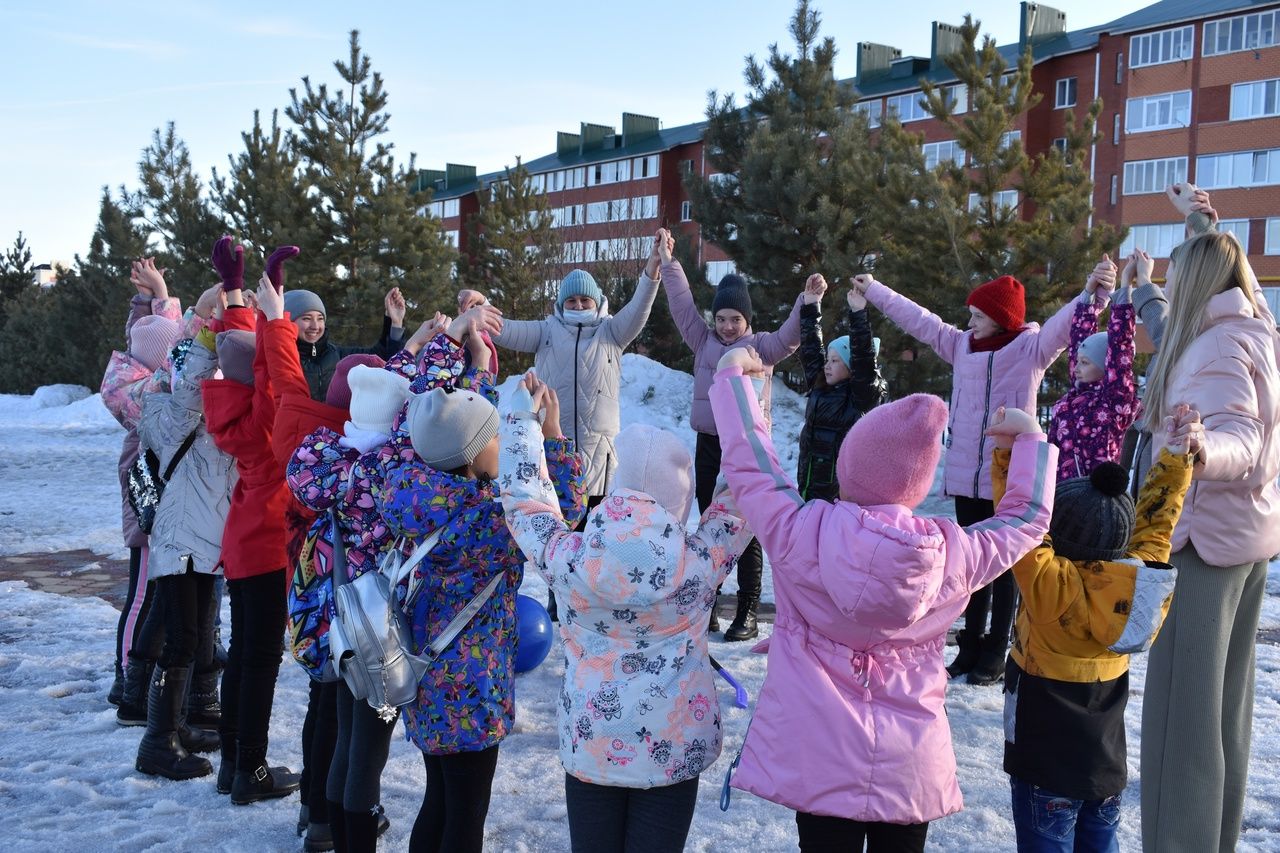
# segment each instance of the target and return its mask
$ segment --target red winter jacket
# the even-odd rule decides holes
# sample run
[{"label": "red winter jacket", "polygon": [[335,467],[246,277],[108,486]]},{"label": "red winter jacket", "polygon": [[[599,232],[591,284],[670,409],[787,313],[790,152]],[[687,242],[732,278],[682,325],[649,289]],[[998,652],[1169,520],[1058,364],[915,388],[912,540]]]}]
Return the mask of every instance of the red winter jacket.
[{"label": "red winter jacket", "polygon": [[[283,569],[287,566],[285,511],[292,499],[285,482],[285,467],[274,455],[271,442],[276,406],[266,362],[266,350],[261,344],[267,322],[262,314],[257,314],[259,345],[255,348],[253,388],[231,380],[206,380],[202,387],[207,428],[217,447],[235,458],[239,476],[235,487],[223,537],[221,561],[227,580],[239,580]],[[253,330],[254,314],[247,310],[230,310],[224,315],[223,328]]]}]

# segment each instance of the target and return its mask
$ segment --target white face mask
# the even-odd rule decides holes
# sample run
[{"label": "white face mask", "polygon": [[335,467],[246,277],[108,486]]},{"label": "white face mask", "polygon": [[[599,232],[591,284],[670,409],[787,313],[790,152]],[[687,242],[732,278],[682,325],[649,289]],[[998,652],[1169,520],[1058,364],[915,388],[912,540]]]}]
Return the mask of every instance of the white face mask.
[{"label": "white face mask", "polygon": [[597,317],[597,310],[562,310],[562,316],[565,321],[572,324],[585,324],[594,321]]}]

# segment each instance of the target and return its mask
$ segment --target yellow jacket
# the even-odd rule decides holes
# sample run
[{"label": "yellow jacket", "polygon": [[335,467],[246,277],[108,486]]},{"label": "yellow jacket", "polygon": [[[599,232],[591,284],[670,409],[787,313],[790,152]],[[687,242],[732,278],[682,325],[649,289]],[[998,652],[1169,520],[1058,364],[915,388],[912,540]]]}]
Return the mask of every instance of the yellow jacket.
[{"label": "yellow jacket", "polygon": [[[1176,571],[1168,565],[1172,532],[1178,520],[1193,471],[1191,457],[1162,450],[1144,482],[1137,505],[1135,528],[1123,561],[1073,561],[1055,554],[1050,537],[1011,567],[1022,595],[1011,655],[1020,668],[1030,675],[1067,682],[1084,683],[1113,680],[1128,670],[1128,653],[1147,650],[1157,635],[1172,598]],[[992,482],[997,504],[1005,491],[1010,451],[998,449],[993,453]]]}]

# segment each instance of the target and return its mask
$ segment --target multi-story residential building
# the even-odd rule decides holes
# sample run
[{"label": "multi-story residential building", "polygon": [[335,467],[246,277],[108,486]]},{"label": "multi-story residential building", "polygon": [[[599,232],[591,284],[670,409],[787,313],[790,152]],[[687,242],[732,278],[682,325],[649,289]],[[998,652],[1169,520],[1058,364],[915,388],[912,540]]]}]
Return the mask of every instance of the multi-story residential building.
[{"label": "multi-story residential building", "polygon": [[[1224,219],[1222,227],[1239,237],[1275,308],[1280,304],[1280,215],[1280,2],[1261,0],[1163,0],[1124,17],[1082,30],[1068,31],[1064,14],[1043,4],[1022,1],[1020,40],[1000,48],[1011,68],[1028,46],[1033,51],[1033,88],[1044,96],[1013,131],[1031,156],[1064,144],[1065,114],[1081,119],[1095,97],[1102,99],[1101,140],[1088,152],[1096,218],[1131,229],[1120,253],[1136,245],[1165,260],[1183,228],[1162,192],[1168,184],[1188,179],[1209,190]],[[678,228],[692,236],[713,282],[734,267],[720,248],[702,240],[683,182],[684,175],[709,173],[703,149],[704,122],[663,130],[656,118],[624,113],[621,130],[583,122],[578,133],[560,133],[555,152],[524,163],[546,194],[565,237],[565,264],[584,265],[626,258],[642,263],[657,227]],[[927,163],[964,158],[964,152],[920,105],[921,79],[950,88],[958,112],[968,108],[968,95],[943,60],[962,45],[958,26],[933,22],[931,56],[915,58],[887,45],[858,43],[855,87],[873,128],[892,110],[911,130],[921,133]],[[477,176],[474,168],[450,165],[445,171],[423,173],[435,193],[426,210],[439,217],[456,243],[465,239],[464,221],[478,206],[477,194],[505,173]],[[1010,188],[999,201],[1015,206],[1018,192]]]}]

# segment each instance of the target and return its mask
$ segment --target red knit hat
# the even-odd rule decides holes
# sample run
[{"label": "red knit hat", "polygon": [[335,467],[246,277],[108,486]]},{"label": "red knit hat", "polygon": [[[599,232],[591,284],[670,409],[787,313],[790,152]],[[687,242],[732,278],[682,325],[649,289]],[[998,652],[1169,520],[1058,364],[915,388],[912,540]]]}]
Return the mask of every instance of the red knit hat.
[{"label": "red knit hat", "polygon": [[981,285],[972,291],[965,304],[980,310],[1007,331],[1017,331],[1025,325],[1025,292],[1023,284],[1011,276],[1005,275]]},{"label": "red knit hat", "polygon": [[876,407],[858,420],[841,443],[836,466],[840,498],[866,506],[896,504],[913,508],[923,501],[931,488],[942,449],[941,438],[949,417],[946,404],[935,395],[913,394],[896,401]]}]

